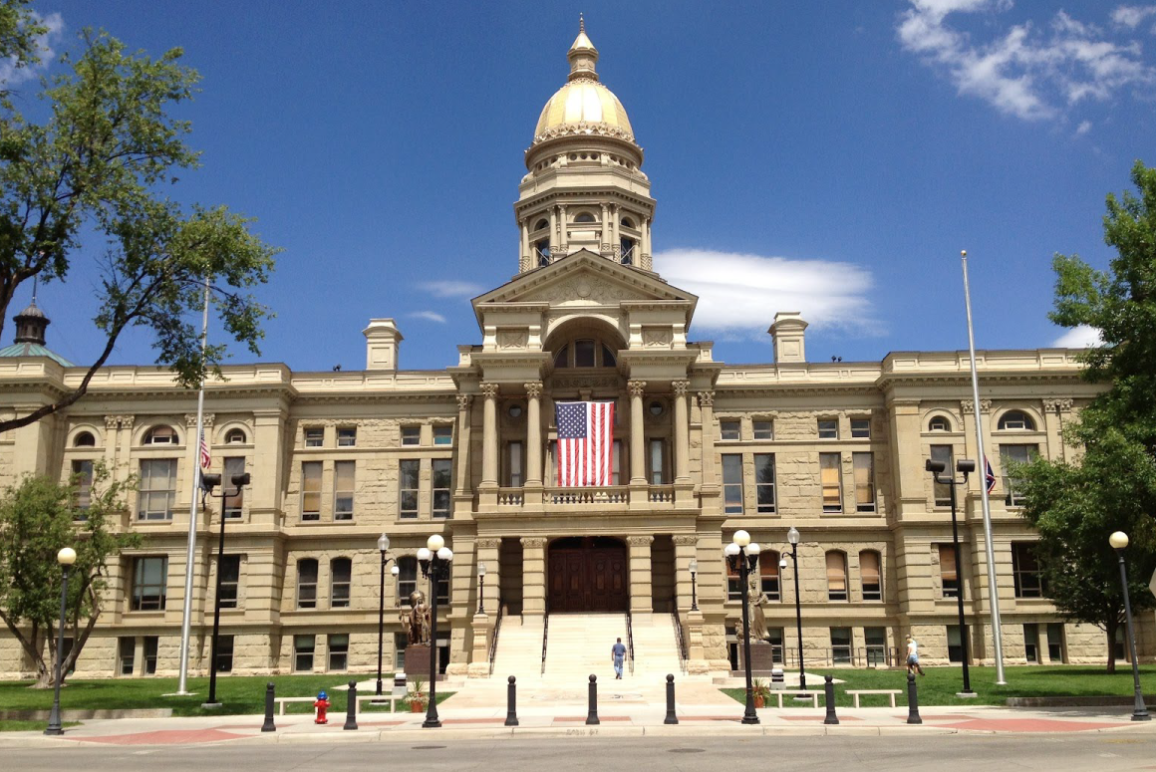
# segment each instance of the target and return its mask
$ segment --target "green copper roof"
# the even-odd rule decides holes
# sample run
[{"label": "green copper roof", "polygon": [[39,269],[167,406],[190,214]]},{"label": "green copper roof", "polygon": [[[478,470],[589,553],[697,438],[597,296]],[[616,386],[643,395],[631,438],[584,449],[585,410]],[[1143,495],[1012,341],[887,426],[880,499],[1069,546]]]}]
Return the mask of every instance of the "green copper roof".
[{"label": "green copper roof", "polygon": [[72,363],[42,345],[31,343],[16,343],[7,347],[0,349],[0,358],[41,357],[46,357],[65,367],[73,367]]}]

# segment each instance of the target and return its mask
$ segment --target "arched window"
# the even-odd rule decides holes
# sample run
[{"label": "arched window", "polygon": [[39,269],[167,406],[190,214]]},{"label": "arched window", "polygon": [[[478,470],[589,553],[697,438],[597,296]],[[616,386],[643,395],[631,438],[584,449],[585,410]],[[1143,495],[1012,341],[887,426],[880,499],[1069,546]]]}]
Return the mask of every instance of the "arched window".
[{"label": "arched window", "polygon": [[570,366],[569,361],[569,345],[562,347],[558,352],[555,358],[555,362],[554,363],[556,368],[565,368]]},{"label": "arched window", "polygon": [[594,215],[588,212],[582,212],[577,215],[574,219],[574,223],[592,223],[596,222]]},{"label": "arched window", "polygon": [[315,609],[317,597],[318,560],[310,558],[297,560],[297,609]]},{"label": "arched window", "polygon": [[534,227],[535,232],[537,230],[545,229],[549,227],[549,222],[545,219],[540,219]]},{"label": "arched window", "polygon": [[635,241],[627,237],[621,237],[620,250],[621,260],[621,264],[626,265],[633,265],[635,256]]},{"label": "arched window", "polygon": [[397,559],[399,571],[397,579],[398,605],[408,605],[410,596],[417,588],[417,574],[418,568],[416,556],[404,556]]},{"label": "arched window", "polygon": [[92,447],[96,444],[94,435],[90,432],[86,431],[82,431],[77,434],[74,439],[74,447]]},{"label": "arched window", "polygon": [[581,368],[616,367],[615,351],[613,347],[597,339],[588,338],[574,340],[558,349],[554,359],[554,368]]},{"label": "arched window", "polygon": [[621,221],[622,226],[630,228],[634,228],[635,226],[631,218],[627,217],[623,217]]},{"label": "arched window", "polygon": [[872,550],[866,550],[859,553],[861,581],[863,597],[863,601],[882,601],[881,580],[881,557],[879,552]]},{"label": "arched window", "polygon": [[929,420],[928,429],[931,432],[951,432],[951,425],[949,419],[944,416],[938,415],[933,417]]},{"label": "arched window", "polygon": [[602,366],[607,367],[612,367],[616,366],[616,359],[612,349],[608,346],[604,344],[602,347]]},{"label": "arched window", "polygon": [[826,552],[825,556],[828,590],[828,599],[834,601],[848,601],[847,564],[845,553],[835,550]]},{"label": "arched window", "polygon": [[162,425],[153,428],[146,433],[144,440],[145,445],[177,444],[178,440],[175,430],[171,426]]},{"label": "arched window", "polygon": [[331,585],[330,608],[346,608],[350,606],[350,593],[352,566],[351,558],[336,558],[331,561]]},{"label": "arched window", "polygon": [[1013,410],[1005,413],[1001,416],[998,425],[998,430],[1017,431],[1035,431],[1035,423],[1025,412],[1018,410]]},{"label": "arched window", "polygon": [[236,428],[231,430],[226,434],[225,441],[226,444],[245,444],[247,440],[246,434],[243,429]]},{"label": "arched window", "polygon": [[759,561],[760,577],[760,588],[766,600],[781,601],[780,576],[780,554],[772,550],[764,550],[760,555]]}]

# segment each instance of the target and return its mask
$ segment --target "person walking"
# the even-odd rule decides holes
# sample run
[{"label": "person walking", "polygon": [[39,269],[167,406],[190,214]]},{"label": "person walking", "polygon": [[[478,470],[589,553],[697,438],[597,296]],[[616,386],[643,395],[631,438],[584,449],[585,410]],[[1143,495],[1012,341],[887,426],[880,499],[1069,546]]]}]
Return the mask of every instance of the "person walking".
[{"label": "person walking", "polygon": [[916,672],[921,676],[925,675],[924,671],[919,663],[918,652],[918,643],[910,634],[907,638],[907,657],[906,661],[909,674]]},{"label": "person walking", "polygon": [[616,679],[621,680],[623,676],[624,659],[627,651],[620,636],[612,647],[612,662],[616,675]]}]

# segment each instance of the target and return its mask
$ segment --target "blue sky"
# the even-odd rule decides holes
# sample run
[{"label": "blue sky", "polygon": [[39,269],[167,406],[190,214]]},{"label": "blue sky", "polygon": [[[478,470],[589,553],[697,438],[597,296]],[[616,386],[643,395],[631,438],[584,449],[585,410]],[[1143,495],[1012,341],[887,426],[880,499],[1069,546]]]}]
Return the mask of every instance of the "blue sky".
[{"label": "blue sky", "polygon": [[[93,25],[155,55],[177,45],[203,77],[200,96],[180,113],[194,123],[190,144],[203,151],[203,168],[184,177],[172,194],[188,203],[224,204],[259,219],[256,231],[285,250],[261,299],[275,310],[260,359],[285,362],[298,371],[364,367],[363,328],[371,317],[394,317],[404,334],[402,368],[439,368],[457,363],[455,345],[480,340],[468,299],[516,273],[518,234],[511,210],[535,122],[545,101],[564,83],[580,10],[601,56],[597,70],[630,114],[658,206],[654,226],[654,267],[666,280],[702,295],[691,338],[716,341],[716,359],[732,362],[771,361],[768,326],[777,310],[800,310],[808,321],[809,359],[879,360],[890,351],[967,348],[959,252],[969,250],[977,345],[984,349],[1052,346],[1065,331],[1050,324],[1053,253],[1076,253],[1102,267],[1113,254],[1101,241],[1105,193],[1127,189],[1134,159],[1156,165],[1156,4],[1146,3],[967,0],[767,2],[224,3],[36,0],[35,7],[61,29],[49,42],[56,52],[75,46],[78,29]],[[90,362],[100,349],[90,296],[96,277],[79,258],[69,284],[42,287],[40,301],[53,320],[49,345],[78,364]],[[136,331],[122,338],[114,363],[153,362],[150,338]],[[251,361],[250,353],[234,346],[235,362]],[[89,240],[83,254],[99,255],[101,244]]]}]

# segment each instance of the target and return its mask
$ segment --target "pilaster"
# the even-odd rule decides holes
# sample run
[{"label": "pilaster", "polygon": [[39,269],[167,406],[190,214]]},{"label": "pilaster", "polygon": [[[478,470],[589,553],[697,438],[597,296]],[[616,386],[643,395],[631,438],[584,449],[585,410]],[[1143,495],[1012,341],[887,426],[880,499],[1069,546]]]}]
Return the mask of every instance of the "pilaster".
[{"label": "pilaster", "polygon": [[653,542],[653,536],[628,536],[629,554],[630,607],[633,615],[649,615],[653,612],[651,546]]},{"label": "pilaster", "polygon": [[546,596],[545,551],[547,540],[542,537],[527,537],[521,539],[523,550],[523,615],[528,616],[542,616],[545,612]]}]

